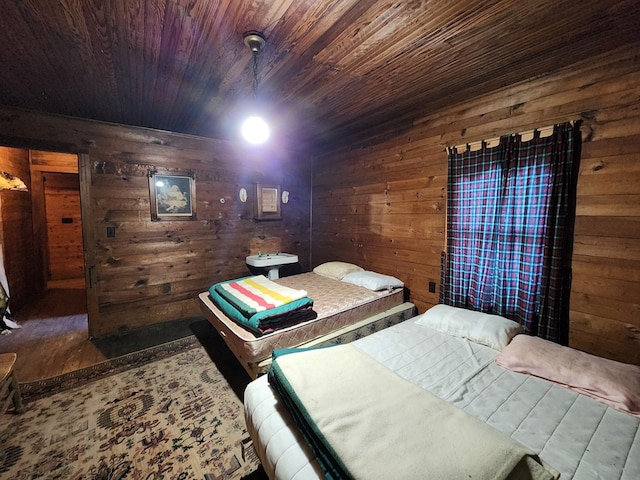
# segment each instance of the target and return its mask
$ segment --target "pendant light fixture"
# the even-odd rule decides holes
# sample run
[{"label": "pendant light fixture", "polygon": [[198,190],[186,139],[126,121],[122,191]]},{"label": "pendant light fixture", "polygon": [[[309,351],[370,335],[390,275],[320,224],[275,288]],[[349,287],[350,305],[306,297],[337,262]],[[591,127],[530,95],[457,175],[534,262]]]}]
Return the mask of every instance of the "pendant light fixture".
[{"label": "pendant light fixture", "polygon": [[[243,137],[249,142],[255,144],[259,144],[263,143],[269,138],[270,132],[268,125],[263,118],[256,114],[248,117],[244,122],[241,129]],[[257,55],[265,45],[265,38],[261,33],[252,31],[244,34],[244,44],[251,50],[253,59],[253,97],[254,109],[257,103],[258,71]]]}]

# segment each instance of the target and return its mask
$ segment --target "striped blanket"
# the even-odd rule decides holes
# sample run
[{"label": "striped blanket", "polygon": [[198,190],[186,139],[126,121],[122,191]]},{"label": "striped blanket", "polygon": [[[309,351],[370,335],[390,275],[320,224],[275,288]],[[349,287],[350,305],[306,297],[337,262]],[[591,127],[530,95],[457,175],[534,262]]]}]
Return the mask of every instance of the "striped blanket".
[{"label": "striped blanket", "polygon": [[298,290],[277,284],[263,276],[252,276],[220,284],[216,289],[223,297],[247,315],[252,315],[259,312],[281,306],[308,296],[306,290]]},{"label": "striped blanket", "polygon": [[262,334],[316,317],[316,313],[312,310],[313,302],[305,290],[293,289],[276,283],[263,276],[254,276],[217,283],[209,289],[210,296],[216,304],[228,317],[257,334]]}]

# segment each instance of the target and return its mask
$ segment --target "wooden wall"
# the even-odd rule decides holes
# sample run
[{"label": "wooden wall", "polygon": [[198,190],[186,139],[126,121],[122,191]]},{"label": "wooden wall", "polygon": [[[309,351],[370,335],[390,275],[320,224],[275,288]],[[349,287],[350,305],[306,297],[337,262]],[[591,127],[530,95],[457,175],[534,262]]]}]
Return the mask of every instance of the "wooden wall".
[{"label": "wooden wall", "polygon": [[46,215],[48,262],[48,281],[54,281],[80,278],[84,279],[84,254],[82,236],[82,225],[79,178],[78,174],[68,173],[52,173],[44,174],[44,188],[46,211]]},{"label": "wooden wall", "polygon": [[[89,259],[87,272],[89,291],[95,295],[95,309],[90,305],[90,335],[98,336],[115,331],[201,315],[195,298],[214,282],[248,274],[244,258],[254,251],[278,245],[280,250],[298,254],[301,269],[309,269],[309,242],[310,164],[303,156],[278,149],[247,149],[238,144],[158,131],[35,113],[0,107],[0,143],[27,148],[80,153],[85,249]],[[151,221],[148,180],[148,171],[153,168],[174,171],[194,171],[196,179],[196,221]],[[282,207],[283,220],[257,221],[253,219],[254,194],[252,188],[255,183],[278,184],[290,192],[290,202]],[[245,203],[239,202],[238,193],[241,187],[247,188],[250,199]],[[115,237],[107,237],[107,228],[115,228]]]},{"label": "wooden wall", "polygon": [[[31,181],[31,193],[35,256],[33,266],[39,273],[38,281],[42,288],[56,286],[69,286],[70,282],[60,282],[60,280],[79,279],[71,284],[78,287],[84,284],[84,263],[78,167],[78,156],[74,154],[34,150],[29,150]],[[66,188],[60,188],[56,179],[65,177],[74,180],[67,180]],[[61,224],[61,216],[72,217],[73,224]]]},{"label": "wooden wall", "polygon": [[[36,280],[36,273],[33,268],[34,249],[32,225],[32,210],[30,193],[19,191],[1,191],[0,196],[0,220],[1,238],[5,272],[7,277],[10,299],[10,309],[13,315],[25,305],[34,293],[38,293],[38,284]],[[29,187],[30,185],[29,160],[28,151],[12,148],[0,147],[0,170],[19,177]]]},{"label": "wooden wall", "polygon": [[313,235],[312,266],[333,259],[355,262],[366,268],[397,276],[406,283],[419,310],[423,311],[438,302],[438,293],[428,292],[428,281],[440,282],[440,254],[444,245],[447,164],[446,145],[457,145],[582,118],[583,148],[579,179],[574,243],[570,322],[570,346],[610,358],[640,364],[640,51],[636,46],[568,68],[556,74],[535,79],[441,111],[421,119],[403,134],[381,131],[361,144],[327,154],[316,159],[313,180]]}]

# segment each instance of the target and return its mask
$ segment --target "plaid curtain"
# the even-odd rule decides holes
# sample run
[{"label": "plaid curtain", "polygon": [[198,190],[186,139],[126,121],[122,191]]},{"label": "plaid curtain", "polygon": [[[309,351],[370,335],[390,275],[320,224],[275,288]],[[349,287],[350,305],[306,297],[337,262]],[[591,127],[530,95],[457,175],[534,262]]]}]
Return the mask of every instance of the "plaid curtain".
[{"label": "plaid curtain", "polygon": [[447,251],[442,260],[443,268],[440,303],[506,316],[522,324],[528,333],[566,344],[568,340],[568,322],[576,183],[580,151],[580,124],[556,124],[553,135],[541,139],[537,131],[532,140],[523,142],[519,135],[504,136],[497,147],[489,148],[483,143],[481,150],[460,152],[452,148],[449,153],[448,186]]}]

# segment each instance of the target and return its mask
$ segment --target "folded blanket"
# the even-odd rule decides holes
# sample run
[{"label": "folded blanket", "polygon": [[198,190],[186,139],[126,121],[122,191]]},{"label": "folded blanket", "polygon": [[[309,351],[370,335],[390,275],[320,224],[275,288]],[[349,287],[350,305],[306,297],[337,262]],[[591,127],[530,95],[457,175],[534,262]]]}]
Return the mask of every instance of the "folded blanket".
[{"label": "folded blanket", "polygon": [[245,316],[249,316],[259,312],[278,307],[306,297],[308,293],[304,290],[298,290],[277,284],[263,276],[253,276],[220,283],[215,285],[215,290],[229,302],[241,311]]},{"label": "folded blanket", "polygon": [[[302,293],[306,294],[305,290],[297,290],[282,286],[262,277],[253,282],[243,282],[243,280],[255,279],[257,277],[247,277],[247,278],[223,282],[213,285],[209,290],[209,295],[213,301],[227,317],[257,335],[261,335],[299,323],[316,318],[317,314],[313,309],[313,300],[307,296],[295,299]],[[270,308],[260,308],[260,311],[239,300],[246,292],[235,295],[232,287],[226,290],[225,285],[238,282],[238,293],[244,288],[252,288],[260,293],[255,295],[261,298],[262,307],[266,307],[269,298],[276,298],[275,302],[281,304]],[[255,303],[259,303],[257,299],[252,299]],[[258,286],[262,286],[262,291]]]},{"label": "folded blanket", "polygon": [[292,413],[328,478],[362,478],[499,479],[515,478],[542,479],[558,478],[557,472],[541,463],[535,454],[511,438],[399,376],[350,344],[320,349],[275,351],[269,380]]}]

